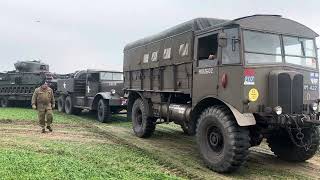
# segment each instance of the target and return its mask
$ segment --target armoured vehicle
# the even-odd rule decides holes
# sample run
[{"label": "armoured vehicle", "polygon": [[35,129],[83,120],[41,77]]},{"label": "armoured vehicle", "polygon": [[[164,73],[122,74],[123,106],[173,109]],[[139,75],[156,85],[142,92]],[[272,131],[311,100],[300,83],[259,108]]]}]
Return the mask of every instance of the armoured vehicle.
[{"label": "armoured vehicle", "polygon": [[66,112],[68,114],[79,114],[82,110],[86,109],[92,111],[96,111],[98,121],[103,122],[107,122],[112,112],[117,113],[126,108],[126,99],[123,98],[123,72],[116,72],[96,70],[85,70],[74,73],[70,78],[64,79],[58,79],[57,85],[58,89],[57,92],[60,94],[58,100],[58,111],[62,112]]},{"label": "armoured vehicle", "polygon": [[38,61],[20,61],[14,64],[15,70],[0,74],[0,106],[5,107],[13,105],[17,105],[26,104],[30,105],[30,103],[34,89],[36,88],[45,80],[49,81],[49,85],[54,91],[56,88],[56,81],[53,77],[51,72],[49,72],[49,65]]},{"label": "armoured vehicle", "polygon": [[136,136],[145,138],[151,136],[155,129],[156,124],[172,122],[179,124],[187,134],[196,134],[199,151],[206,165],[211,169],[218,172],[230,172],[235,170],[245,162],[251,146],[258,146],[265,137],[275,155],[284,160],[295,162],[302,162],[312,157],[317,151],[319,144],[319,132],[317,127],[320,123],[318,113],[318,83],[319,77],[318,70],[318,62],[315,39],[318,35],[311,29],[295,21],[276,15],[255,15],[232,20],[226,20],[210,18],[198,18],[176,26],[156,35],[142,39],[127,45],[124,49],[124,76],[125,90],[128,94],[128,117],[132,119],[133,129]]}]

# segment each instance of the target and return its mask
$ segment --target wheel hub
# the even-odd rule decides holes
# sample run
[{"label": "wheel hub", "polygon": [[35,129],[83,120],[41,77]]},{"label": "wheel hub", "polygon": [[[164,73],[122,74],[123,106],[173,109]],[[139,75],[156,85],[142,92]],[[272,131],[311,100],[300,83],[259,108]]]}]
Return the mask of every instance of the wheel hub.
[{"label": "wheel hub", "polygon": [[213,151],[220,152],[222,150],[223,146],[223,137],[220,130],[216,127],[211,127],[208,132],[207,135],[208,140],[209,144],[209,145]]},{"label": "wheel hub", "polygon": [[220,137],[218,133],[213,132],[211,133],[209,139],[210,137],[210,144],[214,146],[217,146],[218,145],[221,138]]}]

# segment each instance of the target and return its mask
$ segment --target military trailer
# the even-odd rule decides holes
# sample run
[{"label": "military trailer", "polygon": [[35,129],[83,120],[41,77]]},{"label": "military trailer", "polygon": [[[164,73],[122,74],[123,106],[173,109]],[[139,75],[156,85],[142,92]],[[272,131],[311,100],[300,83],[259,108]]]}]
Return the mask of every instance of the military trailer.
[{"label": "military trailer", "polygon": [[151,136],[155,129],[157,124],[173,122],[180,125],[185,132],[192,135],[196,134],[197,143],[201,155],[206,165],[211,169],[218,172],[230,172],[235,170],[243,164],[247,159],[250,147],[259,145],[265,137],[275,155],[282,159],[293,162],[301,162],[311,158],[317,151],[319,144],[319,132],[317,127],[320,123],[318,113],[319,96],[318,92],[319,76],[318,62],[315,39],[318,35],[311,29],[295,21],[276,15],[254,15],[233,20],[227,20],[208,18],[198,18],[176,26],[153,36],[145,38],[129,44],[124,48],[124,82],[125,90],[128,94],[128,117],[132,119],[133,129],[136,136],[144,138]]},{"label": "military trailer", "polygon": [[111,113],[118,113],[126,107],[126,99],[123,98],[123,72],[116,72],[96,70],[82,70],[84,71],[79,71],[73,74],[72,77],[65,79],[59,79],[57,83],[58,85],[58,90],[57,90],[60,95],[58,99],[58,111],[62,112],[66,112],[68,114],[78,114],[85,109],[97,112],[97,117],[98,121],[103,122],[108,122]]},{"label": "military trailer", "polygon": [[35,88],[39,87],[41,83],[45,80],[49,82],[49,85],[55,92],[56,88],[56,81],[53,76],[51,72],[49,72],[49,65],[38,61],[20,61],[14,64],[15,70],[0,74],[0,107],[4,107],[18,105],[30,105],[31,100],[33,92]]}]

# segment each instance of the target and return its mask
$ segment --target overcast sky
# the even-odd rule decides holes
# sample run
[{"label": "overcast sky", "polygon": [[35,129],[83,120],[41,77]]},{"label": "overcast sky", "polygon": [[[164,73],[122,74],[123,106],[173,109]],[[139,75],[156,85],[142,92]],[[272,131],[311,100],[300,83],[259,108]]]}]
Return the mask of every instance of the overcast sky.
[{"label": "overcast sky", "polygon": [[[138,39],[158,32],[182,22],[198,17],[209,17],[231,19],[254,14],[279,14],[287,18],[295,20],[311,28],[320,34],[320,0],[303,1],[299,0],[269,0],[265,1],[259,0],[170,0],[89,0],[30,0],[26,1],[20,0],[0,0],[0,71],[13,70],[13,63],[19,60],[25,60],[40,59],[50,65],[51,71],[59,73],[66,73],[81,69],[92,68],[111,70],[122,70],[123,48],[125,44]],[[320,46],[319,37],[316,43]]]}]

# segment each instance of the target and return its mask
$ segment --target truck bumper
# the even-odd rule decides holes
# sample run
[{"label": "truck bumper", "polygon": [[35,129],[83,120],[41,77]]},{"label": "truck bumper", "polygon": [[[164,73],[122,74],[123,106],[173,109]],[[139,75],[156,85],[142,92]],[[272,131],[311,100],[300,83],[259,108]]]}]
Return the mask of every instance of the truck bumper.
[{"label": "truck bumper", "polygon": [[262,114],[258,113],[256,117],[257,118],[259,123],[267,124],[272,125],[283,127],[295,127],[298,125],[303,127],[316,126],[320,125],[319,114],[314,113],[312,114],[282,114],[278,115],[274,114]]}]

